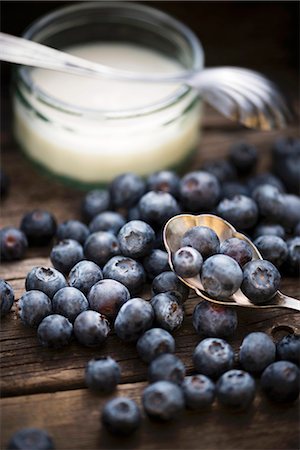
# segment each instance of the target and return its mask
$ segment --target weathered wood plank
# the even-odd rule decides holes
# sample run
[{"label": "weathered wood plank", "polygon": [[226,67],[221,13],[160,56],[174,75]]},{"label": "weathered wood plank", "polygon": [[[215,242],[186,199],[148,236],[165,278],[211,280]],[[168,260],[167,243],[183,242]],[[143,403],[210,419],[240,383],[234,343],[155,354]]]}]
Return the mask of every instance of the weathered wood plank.
[{"label": "weathered wood plank", "polygon": [[[28,426],[34,426],[47,429],[54,439],[56,448],[61,450],[66,449],[74,450],[85,449],[147,449],[152,450],[173,449],[176,441],[176,448],[184,450],[189,449],[231,449],[261,449],[283,449],[295,450],[299,448],[299,439],[298,430],[299,412],[298,403],[285,406],[272,405],[258,394],[252,408],[245,412],[233,413],[223,409],[215,402],[211,410],[205,411],[200,413],[184,412],[174,421],[163,424],[151,421],[144,417],[140,428],[134,436],[125,438],[119,438],[109,435],[100,423],[100,412],[104,404],[111,396],[102,396],[94,394],[85,389],[70,391],[8,398],[1,401],[2,425],[1,448],[4,448],[11,434],[20,428]],[[136,400],[140,405],[140,397],[146,383],[120,384],[117,390],[117,396],[125,395]]]}]

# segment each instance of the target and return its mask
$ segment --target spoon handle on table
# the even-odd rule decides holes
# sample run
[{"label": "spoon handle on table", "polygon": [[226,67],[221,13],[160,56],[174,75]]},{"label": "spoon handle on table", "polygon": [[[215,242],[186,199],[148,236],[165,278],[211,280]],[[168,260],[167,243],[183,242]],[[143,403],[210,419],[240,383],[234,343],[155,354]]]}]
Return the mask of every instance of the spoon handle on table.
[{"label": "spoon handle on table", "polygon": [[278,292],[274,300],[276,300],[278,305],[278,306],[287,308],[300,312],[300,300],[288,296],[280,292]]}]

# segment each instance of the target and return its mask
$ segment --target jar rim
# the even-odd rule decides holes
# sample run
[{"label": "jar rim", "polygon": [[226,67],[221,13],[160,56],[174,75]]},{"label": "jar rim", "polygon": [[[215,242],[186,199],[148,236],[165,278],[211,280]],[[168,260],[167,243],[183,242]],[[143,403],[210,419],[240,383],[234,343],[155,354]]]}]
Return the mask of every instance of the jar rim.
[{"label": "jar rim", "polygon": [[[186,38],[188,43],[191,48],[193,57],[193,68],[179,73],[190,75],[201,70],[203,66],[204,54],[202,46],[199,40],[192,30],[181,22],[170,15],[155,8],[136,3],[122,2],[114,2],[103,1],[99,2],[86,2],[63,7],[57,9],[35,20],[24,32],[22,36],[26,39],[32,40],[39,31],[50,24],[58,18],[68,14],[84,10],[94,9],[109,8],[118,10],[120,7],[125,8],[129,11],[149,14],[152,18],[157,19],[171,25],[181,34]],[[17,76],[35,98],[48,106],[61,111],[78,116],[90,116],[95,117],[99,116],[111,119],[112,118],[120,119],[147,115],[154,112],[158,112],[172,105],[177,103],[193,90],[186,85],[181,85],[175,92],[159,101],[148,105],[144,107],[138,107],[125,110],[101,110],[98,108],[86,108],[62,101],[43,91],[32,79],[28,68],[22,66],[17,69]]]}]

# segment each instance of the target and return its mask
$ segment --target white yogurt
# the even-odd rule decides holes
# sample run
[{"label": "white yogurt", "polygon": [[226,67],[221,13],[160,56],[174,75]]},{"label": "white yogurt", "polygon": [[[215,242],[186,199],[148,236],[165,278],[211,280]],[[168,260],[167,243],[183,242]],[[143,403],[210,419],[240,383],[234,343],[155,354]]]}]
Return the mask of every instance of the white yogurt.
[{"label": "white yogurt", "polygon": [[[199,102],[193,102],[194,94],[190,93],[180,100],[165,108],[145,115],[138,114],[134,117],[127,117],[126,111],[159,103],[179,89],[176,85],[123,82],[101,78],[87,78],[34,68],[30,74],[35,85],[53,99],[84,109],[91,109],[105,112],[105,116],[84,114],[77,116],[60,110],[44,103],[23,88],[22,95],[32,108],[20,101],[19,96],[15,96],[15,128],[17,137],[25,152],[34,160],[55,174],[85,183],[99,183],[108,181],[121,172],[132,171],[142,175],[179,164],[196,146],[198,136],[200,107]],[[116,68],[147,73],[177,73],[183,68],[180,64],[153,50],[128,44],[106,43],[92,43],[66,49],[69,53]],[[124,118],[107,118],[107,113],[118,114],[124,111]]]}]

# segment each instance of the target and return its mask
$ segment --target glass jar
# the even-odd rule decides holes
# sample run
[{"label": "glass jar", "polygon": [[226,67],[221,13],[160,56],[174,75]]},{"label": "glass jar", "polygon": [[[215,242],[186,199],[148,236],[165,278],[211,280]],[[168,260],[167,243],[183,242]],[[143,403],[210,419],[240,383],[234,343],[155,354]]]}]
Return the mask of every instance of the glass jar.
[{"label": "glass jar", "polygon": [[[14,127],[16,139],[26,155],[41,168],[65,181],[88,187],[105,184],[118,174],[129,171],[145,176],[152,172],[168,168],[180,168],[196,148],[199,137],[201,110],[201,101],[195,92],[187,86],[177,86],[172,94],[153,104],[149,103],[133,109],[102,110],[66,103],[58,97],[50,95],[41,89],[32,76],[32,69],[25,67],[16,69],[14,97]],[[138,44],[180,62],[183,68],[192,71],[201,70],[203,66],[203,54],[201,46],[195,35],[185,26],[173,18],[157,10],[136,3],[94,2],[74,5],[62,8],[41,18],[31,25],[24,34],[25,38],[60,49],[84,43],[97,42],[110,42]]]}]

